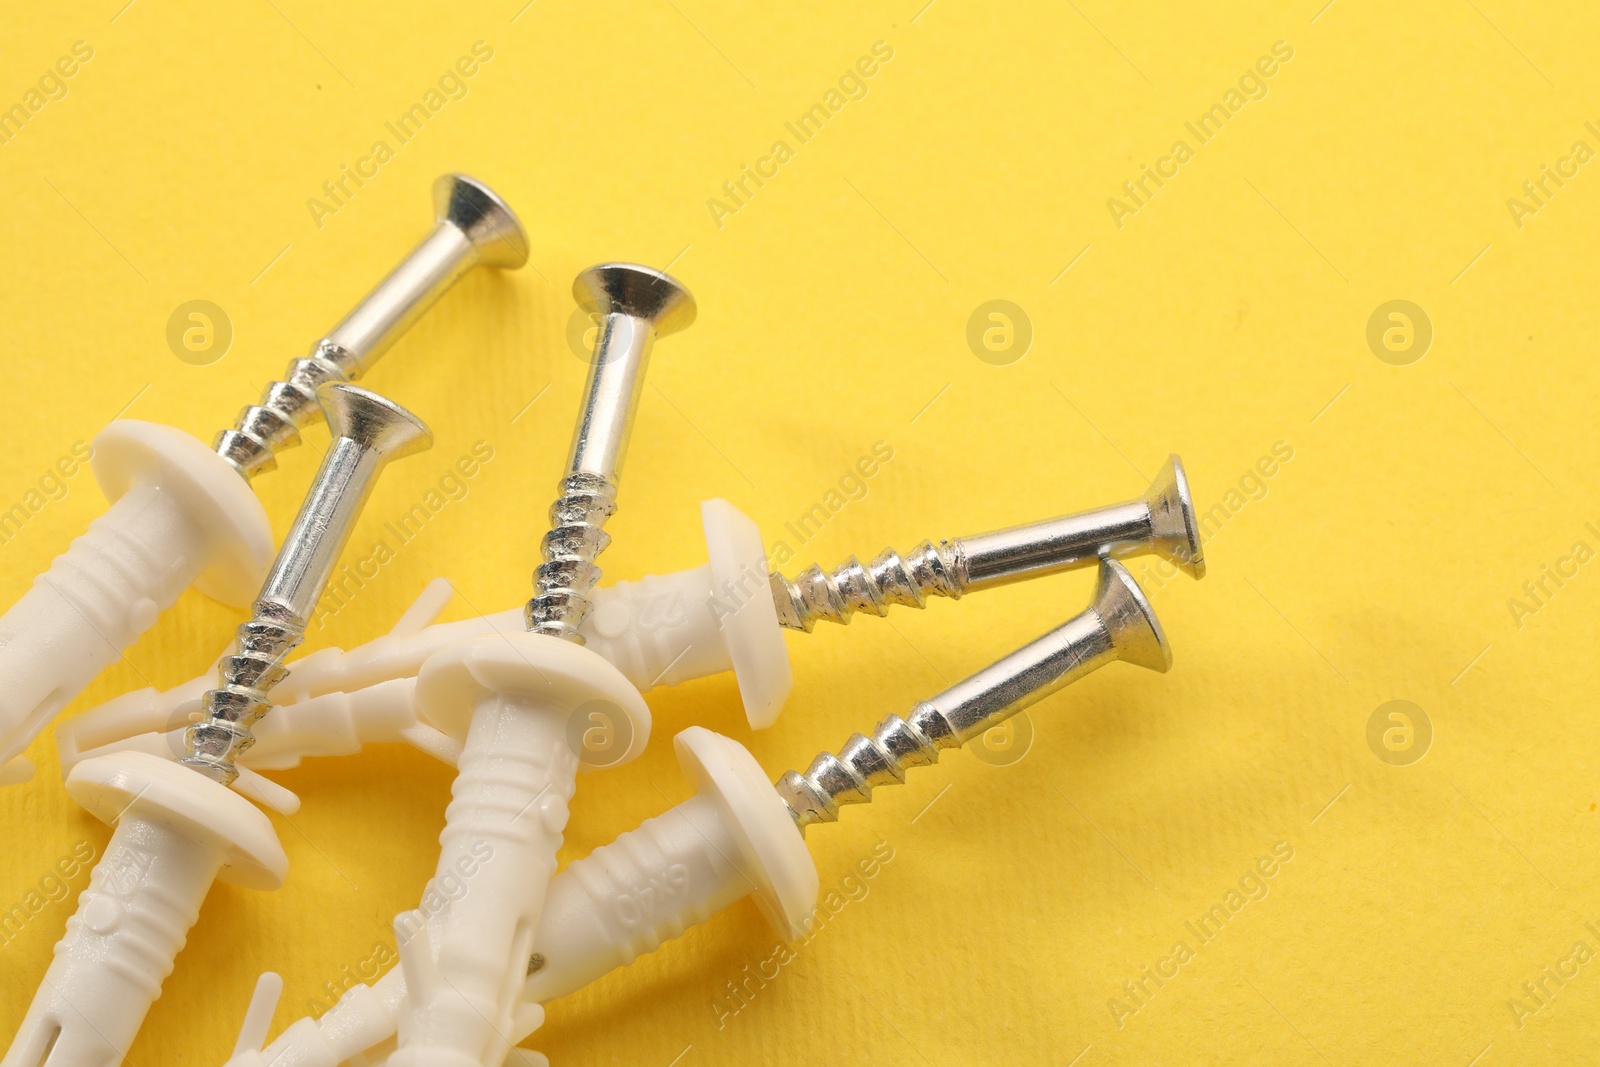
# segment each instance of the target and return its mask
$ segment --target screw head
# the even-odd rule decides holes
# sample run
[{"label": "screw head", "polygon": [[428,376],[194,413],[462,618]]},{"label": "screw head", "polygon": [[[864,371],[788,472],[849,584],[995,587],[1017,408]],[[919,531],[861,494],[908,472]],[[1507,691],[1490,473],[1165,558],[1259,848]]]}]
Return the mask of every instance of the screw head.
[{"label": "screw head", "polygon": [[585,311],[599,315],[623,314],[650,322],[658,337],[682,330],[695,322],[696,304],[688,289],[664,272],[632,263],[608,263],[591,267],[580,273],[573,284],[573,296]]},{"label": "screw head", "polygon": [[433,444],[432,431],[413,414],[389,400],[371,391],[345,383],[326,383],[318,389],[318,399],[333,435],[352,439],[390,459],[397,459],[426,450]]},{"label": "screw head", "polygon": [[1146,493],[1145,500],[1151,512],[1155,550],[1194,579],[1202,578],[1205,573],[1201,536],[1185,471],[1176,454],[1170,456]]},{"label": "screw head", "polygon": [[1164,674],[1171,666],[1172,654],[1163,631],[1139,584],[1121,563],[1108,559],[1102,561],[1097,588],[1092,608],[1099,616],[1109,632],[1119,659]]},{"label": "screw head", "polygon": [[508,269],[520,268],[527,262],[529,243],[522,225],[510,207],[484,183],[465,175],[454,173],[436,178],[433,189],[437,222],[450,222],[463,230],[476,248],[478,261],[484,265]]}]

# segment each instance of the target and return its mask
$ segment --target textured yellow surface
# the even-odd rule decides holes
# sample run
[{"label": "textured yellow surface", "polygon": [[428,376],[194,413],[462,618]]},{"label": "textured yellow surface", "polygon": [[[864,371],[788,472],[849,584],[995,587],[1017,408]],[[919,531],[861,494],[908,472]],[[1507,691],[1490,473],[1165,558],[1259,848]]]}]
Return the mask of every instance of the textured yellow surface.
[{"label": "textured yellow surface", "polygon": [[[1209,517],[1205,582],[1165,578],[1137,563],[1176,652],[1165,678],[1117,665],[1033,709],[1031,751],[1005,767],[957,753],[809,838],[836,915],[790,959],[748,901],[563,1002],[531,1043],[560,1063],[1557,1064],[1588,1058],[1600,1000],[1594,672],[1600,519],[1593,329],[1600,205],[1597,15],[1576,2],[1115,4],[823,3],[781,9],[698,0],[352,5],[110,2],[14,8],[0,44],[0,103],[42,104],[0,147],[0,321],[6,323],[0,506],[25,505],[29,519],[0,546],[0,601],[10,603],[103,505],[87,472],[30,497],[48,470],[120,411],[211,437],[425,232],[430,180],[452,168],[482,176],[518,209],[534,240],[528,269],[464,282],[366,379],[433,425],[437,447],[385,475],[354,542],[366,547],[481,441],[494,457],[309,645],[352,645],[382,632],[433,575],[458,582],[455,616],[522,602],[586,368],[567,344],[574,273],[604,258],[670,265],[699,298],[700,322],[657,349],[603,569],[614,580],[700,562],[699,499],[728,497],[795,553],[790,568],[1125,499],[1176,450]],[[258,971],[287,975],[274,1033],[380,954],[432,868],[450,774],[410,750],[379,750],[282,775],[306,803],[279,827],[293,874],[277,894],[215,889],[129,1060],[135,1065],[222,1063]],[[729,676],[651,694],[657,733],[641,760],[581,782],[563,857],[574,858],[687,795],[668,739],[693,722],[745,740],[773,776],[1005,653],[1083,607],[1092,576],[1075,574],[789,638],[796,692],[775,728],[752,737]],[[32,745],[38,780],[0,793],[0,908],[23,902],[30,919],[0,947],[0,1031],[10,1038],[72,908],[52,871],[105,842],[109,831],[64,797],[49,735]],[[197,674],[240,617],[192,592],[68,711]],[[235,333],[225,358],[197,367],[168,350],[168,316],[195,298],[221,305]],[[327,438],[320,428],[257,486],[281,536]],[[989,353],[968,348],[969,317],[991,299],[1025,309],[1031,348]],[[492,56],[442,90],[424,130],[402,145],[386,130],[479,43]],[[322,191],[382,139],[393,156],[339,204]],[[1393,299],[1421,307],[1433,336],[1420,361],[1420,319],[1368,321]],[[826,524],[802,542],[784,529],[837,489]],[[46,77],[78,41],[93,55],[61,83]],[[804,141],[787,126],[819,103],[828,121]],[[893,453],[868,482],[849,474],[877,445]],[[854,865],[885,846],[893,856],[865,880]],[[1220,103],[1223,126],[1189,127]]]}]

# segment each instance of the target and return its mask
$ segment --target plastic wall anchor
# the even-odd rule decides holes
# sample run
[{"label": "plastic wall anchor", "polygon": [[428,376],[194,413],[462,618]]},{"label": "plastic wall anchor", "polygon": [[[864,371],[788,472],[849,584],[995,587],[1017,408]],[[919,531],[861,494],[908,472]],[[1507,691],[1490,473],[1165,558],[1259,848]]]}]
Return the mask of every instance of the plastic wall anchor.
[{"label": "plastic wall anchor", "polygon": [[764,729],[775,722],[794,684],[784,636],[771,590],[767,559],[758,525],[728,502],[718,498],[704,501],[700,507],[714,584],[706,607],[722,635],[734,671],[748,721],[753,729]]},{"label": "plastic wall anchor", "polygon": [[[261,719],[252,732],[256,741],[237,767],[242,779],[252,777],[248,786],[236,783],[242,792],[285,814],[294,814],[265,790],[281,789],[254,772],[295,768],[307,757],[352,755],[373,743],[406,743],[445,763],[455,766],[461,745],[417,720],[415,697],[416,678],[395,678],[349,693],[335,692],[309,697],[297,703],[275,707],[273,715]],[[180,759],[185,751],[185,727],[176,726],[162,733],[150,732],[121,737],[95,748],[78,748],[89,731],[72,732],[71,743],[60,745],[62,766],[69,768],[79,761],[119,751],[138,750]],[[182,707],[172,718],[188,723],[190,714]],[[104,737],[108,732],[103,719],[91,733]]]},{"label": "plastic wall anchor", "polygon": [[115,1067],[120,1064],[168,975],[214,878],[257,889],[277,889],[287,874],[287,860],[265,815],[228,789],[190,770],[147,753],[128,752],[80,763],[65,784],[74,800],[116,828],[54,952],[54,958],[1,1067]]},{"label": "plastic wall anchor", "polygon": [[232,1058],[236,1059],[248,1051],[260,1049],[265,1043],[266,1035],[283,989],[283,979],[274,972],[265,972],[259,976],[237,1038]]},{"label": "plastic wall anchor", "polygon": [[18,755],[0,765],[0,786],[24,783],[31,780],[35,773],[35,766],[27,757]]},{"label": "plastic wall anchor", "polygon": [[[300,805],[299,797],[294,792],[248,768],[241,767],[233,788],[241,794],[281,814],[291,816],[298,812]],[[128,738],[108,750],[89,754],[91,758],[115,755],[119,753],[140,753],[170,761],[178,759],[183,752],[183,734],[180,730],[165,734],[147,733]]]},{"label": "plastic wall anchor", "polygon": [[678,733],[674,744],[684,772],[699,786],[696,795],[570,865],[551,883],[534,948],[541,960],[525,982],[524,1000],[541,1003],[564,996],[671,940],[743,897],[752,896],[773,928],[791,942],[806,933],[819,892],[819,877],[801,834],[755,758],[738,742],[698,726]]},{"label": "plastic wall anchor", "polygon": [[594,610],[580,629],[587,646],[612,662],[641,691],[734,670],[750,724],[763,729],[774,721],[792,687],[792,673],[770,588],[764,550],[757,525],[727,502],[716,498],[701,505],[709,562],[698,568],[616,584],[596,592]]},{"label": "plastic wall anchor", "polygon": [[125,419],[111,424],[93,440],[93,468],[111,505],[0,619],[0,764],[21,752],[48,722],[145,632],[191,583],[225,603],[245,604],[253,597],[273,557],[272,535],[264,510],[247,485],[226,461],[194,438],[176,429]]},{"label": "plastic wall anchor", "polygon": [[257,743],[245,756],[245,763],[258,771],[295,768],[306,757],[354,755],[373,743],[416,743],[415,731],[419,729],[415,700],[415,677],[390,679],[349,693],[339,692],[320,694],[296,703],[276,706],[272,715],[266,716],[252,729]]},{"label": "plastic wall anchor", "polygon": [[[751,726],[762,729],[774,722],[792,687],[792,674],[766,575],[764,551],[756,524],[724,500],[708,500],[701,505],[710,562],[700,567],[603,588],[594,594],[595,608],[580,630],[589,649],[609,660],[640,691],[734,670]],[[274,690],[275,711],[254,728],[257,742],[242,762],[258,770],[289,769],[308,756],[353,754],[366,743],[403,741],[451,763],[450,751],[435,733],[419,728],[412,684],[425,659],[449,646],[490,633],[523,634],[522,610],[412,629],[417,617],[435,617],[443,579],[431,583],[389,634],[349,651],[322,649],[292,663],[288,677]],[[56,731],[63,770],[84,758],[120,749],[127,738],[150,731],[181,731],[214,679],[209,674],[162,694],[150,688],[129,693],[60,724]]]},{"label": "plastic wall anchor", "polygon": [[453,586],[448,579],[439,576],[429,583],[390,629],[388,637],[410,637],[435,622],[454,597],[455,593]]},{"label": "plastic wall anchor", "polygon": [[238,793],[282,815],[291,816],[299,811],[300,799],[294,792],[246,767],[238,767],[238,776],[231,786]]},{"label": "plastic wall anchor", "polygon": [[[418,678],[418,702],[426,721],[450,736],[465,739],[448,810],[435,881],[463,879],[471,886],[466,895],[429,915],[402,915],[396,926],[407,991],[398,1019],[399,1048],[389,1061],[396,1067],[499,1067],[512,1045],[506,1036],[527,1014],[518,1003],[547,888],[554,872],[580,760],[592,767],[616,765],[638,756],[648,739],[651,717],[642,696],[614,666],[586,647],[528,633],[484,638],[448,649],[427,660]],[[601,751],[585,751],[582,739],[594,714],[605,717],[611,743]]]},{"label": "plastic wall anchor", "polygon": [[[263,1048],[259,1039],[246,1044],[242,1027],[241,1038],[226,1067],[333,1067],[360,1058],[368,1063],[382,1063],[393,1049],[396,1009],[405,989],[398,967],[371,986],[361,984],[351,987],[321,1019],[304,1017],[289,1026],[276,1040]],[[259,981],[244,1023],[248,1027],[262,992]]]},{"label": "plastic wall anchor", "polygon": [[214,666],[211,672],[201,675],[164,692],[151,687],[130,691],[57,724],[55,731],[59,759],[64,777],[81,760],[119,750],[127,739],[141,735],[181,729],[201,713],[203,694],[215,684],[216,676]]},{"label": "plastic wall anchor", "polygon": [[[301,1017],[269,1044],[237,1048],[225,1067],[334,1067],[360,1056],[369,1064],[385,1063],[395,1047],[396,1018],[406,987],[401,968],[393,968],[371,985],[357,984],[346,991],[337,1002],[318,1018]],[[247,1014],[254,1010],[254,1000]]]},{"label": "plastic wall anchor", "polygon": [[[676,735],[675,748],[686,775],[699,784],[696,796],[565,867],[550,883],[533,944],[534,953],[520,999],[523,1004],[545,1003],[565,995],[651,951],[743,897],[754,894],[762,911],[782,937],[793,940],[806,933],[818,899],[819,879],[802,836],[754,757],[739,742],[695,726]],[[329,1067],[362,1051],[371,1065],[387,1062],[406,979],[401,968],[393,968],[371,986],[357,985],[319,1019],[300,1019],[264,1050],[264,1059],[236,1060],[231,1067]],[[518,1027],[507,1035],[518,1043],[532,1031]],[[352,1033],[371,1043],[354,1050]]]}]

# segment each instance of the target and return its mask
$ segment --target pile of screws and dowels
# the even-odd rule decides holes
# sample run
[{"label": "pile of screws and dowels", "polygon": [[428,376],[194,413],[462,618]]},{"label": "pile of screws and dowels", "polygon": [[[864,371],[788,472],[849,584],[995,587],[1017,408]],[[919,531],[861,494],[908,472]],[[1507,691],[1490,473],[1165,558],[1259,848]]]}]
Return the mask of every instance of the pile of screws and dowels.
[{"label": "pile of screws and dowels", "polygon": [[[349,652],[324,648],[292,660],[381,470],[432,443],[417,416],[353,382],[473,266],[515,269],[527,261],[528,239],[514,213],[481,182],[451,174],[435,183],[436,225],[415,251],[208,447],[174,428],[122,419],[95,438],[94,469],[113,504],[0,620],[14,639],[0,647],[0,782],[21,783],[34,773],[21,751],[190,585],[248,612],[213,673],[168,691],[132,691],[57,727],[67,793],[114,829],[2,1067],[114,1067],[123,1060],[216,879],[269,891],[289,877],[287,858],[261,806],[292,814],[301,799],[263,773],[400,740],[457,767],[435,878],[415,898],[470,864],[472,899],[403,911],[394,921],[400,966],[266,1041],[282,981],[269,973],[257,983],[230,1063],[245,1067],[394,1063],[395,1067],[497,1067],[544,1022],[545,1007],[750,895],[782,937],[806,935],[820,884],[804,831],[991,729],[1020,710],[1115,659],[1165,672],[1172,656],[1148,601],[1119,559],[1156,553],[1197,579],[1205,572],[1186,474],[1174,455],[1143,495],[1126,503],[801,572],[791,578],[768,569],[759,528],[725,500],[703,502],[707,563],[681,572],[600,586],[631,428],[655,342],[692,325],[697,305],[680,282],[646,266],[608,262],[580,273],[572,292],[599,326],[565,471],[554,488],[548,530],[507,531],[521,541],[543,532],[526,606],[453,623],[433,623],[452,591],[436,581],[389,633]],[[773,723],[793,686],[783,632],[948,598],[1080,567],[1098,568],[1098,585],[1089,607],[1015,652],[773,782],[741,743],[684,723],[674,742],[696,795],[557,872],[557,858],[578,773],[619,766],[645,751],[653,729],[645,691],[731,670],[752,729]],[[321,415],[333,439],[279,550],[249,482]],[[666,881],[675,891],[648,914],[628,916],[616,906],[631,886]],[[605,730],[572,729],[598,715]]]}]

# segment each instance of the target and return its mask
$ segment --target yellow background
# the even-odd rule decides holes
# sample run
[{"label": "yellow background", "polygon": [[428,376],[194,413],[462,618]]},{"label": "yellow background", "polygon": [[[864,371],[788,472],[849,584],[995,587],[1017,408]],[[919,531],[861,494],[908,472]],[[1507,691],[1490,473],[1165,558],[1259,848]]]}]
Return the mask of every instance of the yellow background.
[{"label": "yellow background", "polygon": [[[1117,665],[1032,709],[1033,749],[1009,767],[958,754],[809,836],[826,893],[881,839],[895,856],[746,1009],[719,1028],[713,1002],[777,943],[749,901],[563,1002],[531,1043],[558,1063],[1295,1064],[1572,1064],[1595,1046],[1600,961],[1517,1027],[1507,1001],[1600,926],[1593,695],[1599,564],[1588,564],[1520,627],[1507,602],[1580,541],[1600,549],[1593,351],[1600,178],[1591,162],[1519,229],[1505,203],[1600,120],[1593,7],[1482,0],[1211,5],[826,3],[774,8],[703,1],[399,4],[349,9],[289,0],[15,6],[0,45],[0,101],[17,100],[78,39],[95,55],[0,153],[0,320],[6,324],[0,505],[20,501],[49,466],[121,410],[211,438],[426,231],[431,179],[450,169],[483,177],[518,210],[533,239],[528,269],[463,282],[365,379],[430,422],[438,445],[386,474],[355,541],[367,545],[479,439],[496,458],[308,647],[350,646],[383,632],[430,577],[457,581],[456,616],[522,602],[586,369],[565,343],[574,273],[606,258],[669,265],[699,298],[700,322],[657,348],[603,568],[609,580],[700,563],[699,499],[726,496],[778,538],[880,440],[895,458],[805,546],[789,569],[1116,501],[1138,493],[1169,451],[1186,459],[1199,505],[1228,513],[1207,544],[1208,578],[1149,584],[1176,656],[1165,678]],[[431,873],[451,774],[410,750],[383,750],[282,774],[305,808],[278,825],[293,875],[275,895],[217,888],[129,1059],[134,1065],[222,1063],[259,971],[288,976],[274,1034],[328,981],[367,958]],[[576,857],[687,795],[669,736],[695,722],[745,740],[773,776],[989,662],[1083,608],[1093,576],[1081,573],[789,637],[796,691],[776,727],[752,736],[728,676],[652,693],[657,732],[642,759],[581,783],[563,856]],[[48,735],[32,746],[38,780],[0,793],[0,905],[10,907],[80,840],[102,847],[109,831],[64,798]],[[195,676],[241,617],[192,592],[70,709]],[[343,209],[316,227],[306,204],[480,39],[495,56]],[[1149,204],[1117,228],[1106,204],[1280,40],[1295,56]],[[1295,851],[1254,901],[1119,1028],[1107,1006],[1280,841]],[[104,504],[86,472],[0,550],[0,601],[10,603]],[[15,1031],[71,907],[52,903],[0,955],[0,1033]],[[237,332],[225,359],[192,367],[167,349],[167,316],[197,297],[221,304]],[[1367,348],[1367,317],[1393,298],[1425,308],[1436,337],[1420,362],[1393,367]],[[967,348],[967,318],[993,298],[1025,308],[1035,335],[1023,359],[996,367]],[[1388,766],[1367,745],[1368,718],[1395,698],[1423,708],[1435,737],[1419,763]],[[881,39],[894,58],[804,147],[784,131]],[[327,439],[320,428],[257,485],[281,536]],[[719,229],[706,202],[782,137],[796,156]],[[1261,490],[1228,498],[1278,441],[1294,452]]]}]

